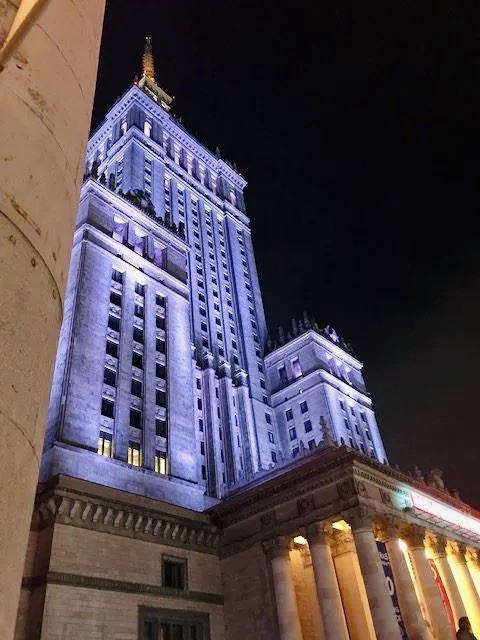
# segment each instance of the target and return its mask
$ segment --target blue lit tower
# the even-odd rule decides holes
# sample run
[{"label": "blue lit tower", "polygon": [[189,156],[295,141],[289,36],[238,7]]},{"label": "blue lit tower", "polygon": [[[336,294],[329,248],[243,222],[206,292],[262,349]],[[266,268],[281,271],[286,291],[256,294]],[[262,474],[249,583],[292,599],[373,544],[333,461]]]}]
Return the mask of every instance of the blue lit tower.
[{"label": "blue lit tower", "polygon": [[[146,40],[142,75],[114,105],[89,141],[71,262],[63,322],[53,380],[41,479],[60,473],[200,509],[239,482],[247,481],[259,472],[297,455],[300,445],[287,436],[293,424],[284,416],[299,388],[299,370],[293,371],[291,383],[277,378],[281,359],[304,361],[313,346],[329,340],[311,330],[306,339],[298,339],[270,354],[265,362],[266,325],[243,193],[246,183],[235,167],[199,143],[171,112],[172,98],[156,84],[150,39]],[[322,438],[317,419],[324,409],[325,388],[345,386],[332,368],[329,375],[311,377],[302,389],[315,407],[313,435],[308,437],[308,447],[319,445]],[[367,454],[385,455],[367,396],[357,387],[354,398],[365,405],[370,424]],[[330,348],[336,362],[346,358],[352,370],[362,365],[336,348]],[[333,425],[334,436],[353,446],[359,446]],[[327,368],[320,356],[314,368]]]}]

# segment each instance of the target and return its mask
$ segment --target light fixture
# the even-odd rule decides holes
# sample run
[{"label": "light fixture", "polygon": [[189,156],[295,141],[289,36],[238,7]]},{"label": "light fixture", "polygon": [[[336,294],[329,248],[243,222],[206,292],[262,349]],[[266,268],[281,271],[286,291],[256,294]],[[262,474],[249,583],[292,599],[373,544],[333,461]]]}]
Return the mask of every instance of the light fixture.
[{"label": "light fixture", "polygon": [[308,543],[307,539],[303,536],[299,535],[299,536],[294,537],[293,542],[300,545],[307,545]]}]

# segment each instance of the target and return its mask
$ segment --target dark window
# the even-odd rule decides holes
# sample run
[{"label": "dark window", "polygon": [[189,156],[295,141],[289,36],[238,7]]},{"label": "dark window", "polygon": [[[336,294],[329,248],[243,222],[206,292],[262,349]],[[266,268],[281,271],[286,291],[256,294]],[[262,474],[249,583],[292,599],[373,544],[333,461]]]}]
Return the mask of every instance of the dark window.
[{"label": "dark window", "polygon": [[316,440],[312,439],[308,441],[308,446],[310,450],[314,449],[316,445],[315,441]]},{"label": "dark window", "polygon": [[199,397],[197,400],[197,408],[200,410],[202,410],[202,401]]},{"label": "dark window", "polygon": [[165,354],[166,350],[165,343],[166,342],[160,339],[156,339],[156,351],[162,354]]},{"label": "dark window", "polygon": [[265,413],[265,419],[267,423],[267,424],[271,424],[272,423],[271,420],[271,415],[269,413]]},{"label": "dark window", "polygon": [[167,437],[167,425],[166,420],[156,418],[158,419],[155,420],[156,436],[163,437]]},{"label": "dark window", "polygon": [[201,388],[201,380],[197,378],[196,381],[196,388],[200,390]]},{"label": "dark window", "polygon": [[165,408],[166,406],[166,395],[165,391],[160,390],[156,390],[156,405]]},{"label": "dark window", "polygon": [[296,447],[292,449],[292,457],[296,458],[295,457],[299,454],[299,447]]},{"label": "dark window", "polygon": [[260,384],[261,388],[265,389],[266,388],[265,383],[266,382],[262,379],[260,379]]},{"label": "dark window", "polygon": [[273,463],[276,463],[277,461],[277,455],[275,451],[271,451],[271,458]]},{"label": "dark window", "polygon": [[139,410],[135,408],[130,408],[130,426],[136,428],[141,429],[142,427],[142,412]]},{"label": "dark window", "polygon": [[159,306],[163,308],[165,307],[165,297],[160,295],[161,294],[156,294],[156,302],[157,306]]},{"label": "dark window", "polygon": [[144,334],[143,330],[137,327],[133,327],[133,340],[138,343],[143,344],[144,340]]},{"label": "dark window", "polygon": [[273,433],[269,431],[268,434],[268,439],[270,443],[274,443],[275,442],[274,435]]},{"label": "dark window", "polygon": [[111,400],[104,398],[102,398],[101,410],[101,414],[106,417],[113,418],[114,416],[114,402]]},{"label": "dark window", "polygon": [[104,383],[111,386],[115,387],[116,385],[116,371],[105,366],[104,371]]},{"label": "dark window", "polygon": [[341,409],[344,410],[345,410],[345,406],[343,401],[341,400],[339,400],[339,404]]},{"label": "dark window", "polygon": [[344,418],[344,422],[346,429],[350,429],[350,425],[347,419],[348,418]]},{"label": "dark window", "polygon": [[108,340],[107,339],[106,348],[106,353],[111,356],[117,358],[118,358],[118,344],[112,341]]},{"label": "dark window", "polygon": [[204,428],[203,419],[199,419],[198,421],[199,431],[202,432],[204,431]]},{"label": "dark window", "polygon": [[112,269],[112,280],[118,283],[122,283],[123,281],[123,273],[114,269]]},{"label": "dark window", "polygon": [[360,412],[360,414],[362,421],[366,423],[367,422],[365,413],[364,412]]},{"label": "dark window", "polygon": [[289,437],[291,441],[295,440],[297,438],[296,429],[297,428],[293,427],[289,429]]},{"label": "dark window", "polygon": [[262,398],[263,403],[268,405],[268,397],[265,395],[263,395]]},{"label": "dark window", "polygon": [[135,293],[142,296],[144,295],[144,285],[138,284],[140,283],[135,283]]},{"label": "dark window", "polygon": [[306,433],[308,433],[312,431],[312,425],[311,420],[306,420],[304,423],[305,434]]},{"label": "dark window", "polygon": [[289,421],[293,419],[293,413],[292,409],[287,409],[285,413],[287,421]]},{"label": "dark window", "polygon": [[142,382],[138,380],[132,378],[131,383],[131,394],[137,397],[141,398],[142,396]]},{"label": "dark window", "polygon": [[351,407],[350,410],[352,415],[355,416],[355,412],[354,407]]},{"label": "dark window", "polygon": [[157,315],[156,318],[156,327],[162,330],[166,329],[165,328],[165,318],[162,317]]},{"label": "dark window", "polygon": [[134,307],[134,314],[136,317],[143,318],[144,316],[144,309],[143,305],[135,304]]},{"label": "dark window", "polygon": [[304,401],[300,403],[300,407],[302,415],[308,411],[308,405],[306,401]]},{"label": "dark window", "polygon": [[200,314],[202,317],[206,317],[206,310],[202,307],[200,307],[199,312],[200,310]]},{"label": "dark window", "polygon": [[108,327],[113,330],[118,332],[120,329],[120,320],[118,317],[114,316],[111,314],[109,314],[108,321]]},{"label": "dark window", "polygon": [[[182,559],[177,559],[163,558],[163,586],[176,589],[186,589],[186,561]],[[174,635],[171,640],[176,640]]]},{"label": "dark window", "polygon": [[355,424],[355,430],[358,435],[361,435],[358,424]]},{"label": "dark window", "polygon": [[165,365],[159,364],[160,363],[156,363],[156,377],[165,380],[166,378],[166,369]]},{"label": "dark window", "polygon": [[223,336],[221,332],[217,332],[217,340],[222,341],[223,341]]},{"label": "dark window", "polygon": [[200,451],[201,455],[205,455],[205,448],[204,441],[201,441],[200,444]]},{"label": "dark window", "polygon": [[133,351],[132,354],[132,365],[140,369],[143,369],[143,356],[139,352]]},{"label": "dark window", "polygon": [[122,304],[122,296],[118,293],[114,291],[111,291],[110,296],[110,302],[115,305],[120,307]]},{"label": "dark window", "polygon": [[205,465],[202,465],[201,469],[202,479],[205,480],[206,478],[206,469]]}]

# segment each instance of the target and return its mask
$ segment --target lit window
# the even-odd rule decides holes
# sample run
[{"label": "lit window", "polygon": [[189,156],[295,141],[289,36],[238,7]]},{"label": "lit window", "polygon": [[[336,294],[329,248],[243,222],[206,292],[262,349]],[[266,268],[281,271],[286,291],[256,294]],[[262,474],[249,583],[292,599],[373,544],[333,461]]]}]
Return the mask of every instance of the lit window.
[{"label": "lit window", "polygon": [[150,122],[146,121],[145,120],[144,127],[144,134],[149,137],[151,136],[151,134],[152,126]]},{"label": "lit window", "polygon": [[128,451],[128,464],[133,466],[140,467],[141,465],[141,449],[139,443],[129,442]]},{"label": "lit window", "polygon": [[294,378],[298,378],[298,377],[302,376],[302,370],[299,361],[298,357],[296,357],[291,360],[292,371]]},{"label": "lit window", "polygon": [[160,451],[156,451],[154,462],[154,469],[156,473],[163,475],[167,475],[167,456],[166,452]]},{"label": "lit window", "polygon": [[105,432],[100,432],[98,443],[97,453],[102,456],[107,457],[112,457],[112,438],[111,434],[103,433]]}]

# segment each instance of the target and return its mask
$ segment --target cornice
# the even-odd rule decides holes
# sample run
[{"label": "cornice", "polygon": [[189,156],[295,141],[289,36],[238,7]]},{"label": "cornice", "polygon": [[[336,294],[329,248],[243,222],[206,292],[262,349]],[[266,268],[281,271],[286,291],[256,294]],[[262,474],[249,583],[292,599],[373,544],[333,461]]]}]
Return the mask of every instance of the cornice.
[{"label": "cornice", "polygon": [[214,554],[218,554],[220,535],[218,528],[212,524],[203,516],[197,520],[170,513],[162,509],[161,503],[157,502],[158,509],[131,503],[131,494],[125,494],[125,500],[114,499],[60,486],[47,487],[36,496],[32,521],[32,528],[41,529],[55,523],[126,537],[138,539],[164,545],[187,548],[193,550]]}]

